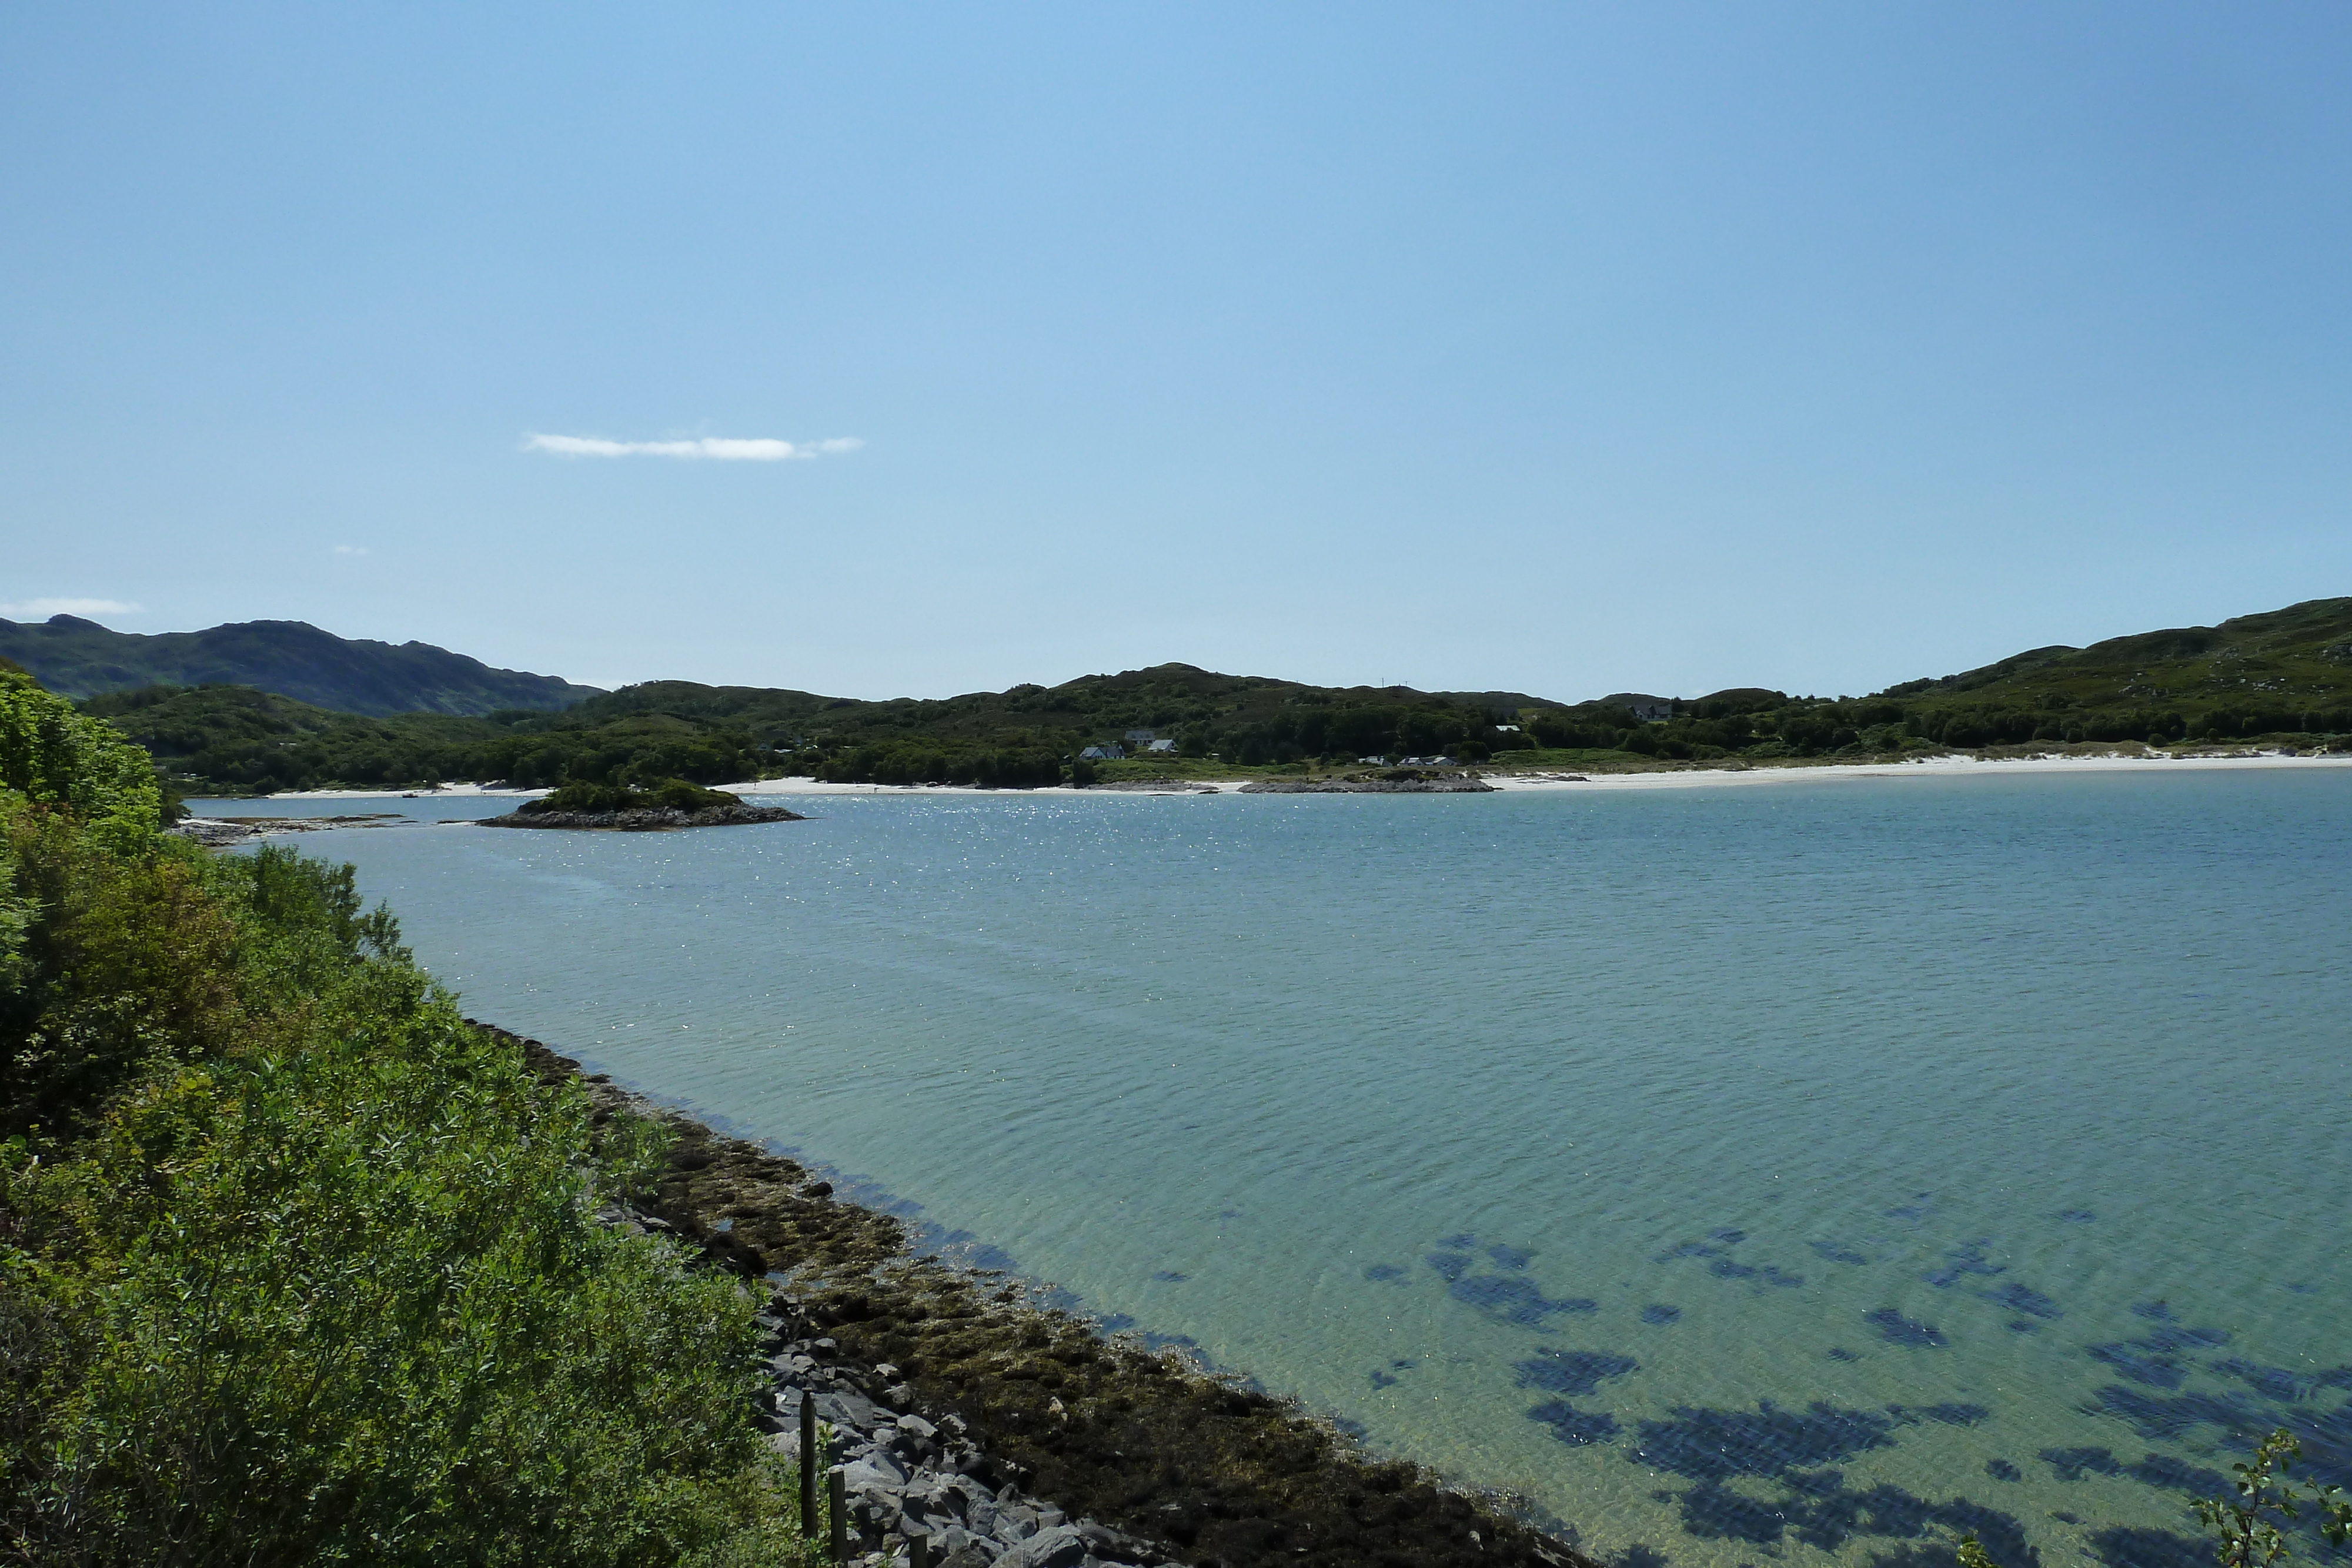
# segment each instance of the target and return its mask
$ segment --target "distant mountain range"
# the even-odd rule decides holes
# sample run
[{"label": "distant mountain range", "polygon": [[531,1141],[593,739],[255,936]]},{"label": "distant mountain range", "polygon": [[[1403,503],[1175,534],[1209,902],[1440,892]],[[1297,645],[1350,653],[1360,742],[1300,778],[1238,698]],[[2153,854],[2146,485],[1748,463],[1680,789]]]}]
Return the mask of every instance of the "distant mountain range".
[{"label": "distant mountain range", "polygon": [[597,689],[540,674],[489,667],[476,659],[419,642],[401,643],[344,639],[302,622],[266,621],[226,624],[194,632],[126,633],[62,613],[38,624],[0,620],[0,655],[20,665],[49,690],[79,699],[158,685],[189,687],[220,684],[247,685],[334,711],[368,716],[422,713],[472,716],[504,710],[553,712],[599,694]]}]

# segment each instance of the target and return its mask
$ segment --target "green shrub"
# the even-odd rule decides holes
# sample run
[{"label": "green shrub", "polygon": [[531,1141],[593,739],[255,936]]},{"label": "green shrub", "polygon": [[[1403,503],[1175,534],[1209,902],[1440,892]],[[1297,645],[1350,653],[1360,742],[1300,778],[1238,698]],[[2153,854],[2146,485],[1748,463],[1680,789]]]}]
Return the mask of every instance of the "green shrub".
[{"label": "green shrub", "polygon": [[732,1278],[695,1267],[676,1244],[599,1224],[596,1204],[643,1180],[659,1140],[635,1127],[591,1137],[590,1110],[576,1085],[542,1085],[510,1045],[474,1030],[409,959],[388,913],[363,911],[351,874],[277,849],[213,860],[155,831],[152,783],[21,687],[0,684],[0,1563],[772,1563],[801,1560],[788,1495],[751,1416],[758,1379],[753,1299]]}]

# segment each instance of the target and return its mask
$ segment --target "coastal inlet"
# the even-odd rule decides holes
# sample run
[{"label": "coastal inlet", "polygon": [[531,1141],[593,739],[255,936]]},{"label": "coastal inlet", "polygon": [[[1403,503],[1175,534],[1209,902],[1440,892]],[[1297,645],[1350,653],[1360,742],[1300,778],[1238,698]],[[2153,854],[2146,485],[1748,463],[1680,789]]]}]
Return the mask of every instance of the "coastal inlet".
[{"label": "coastal inlet", "polygon": [[[2273,1424],[2302,1432],[2315,1476],[2344,1452],[2352,1303],[2339,1213],[2352,1157],[2325,1111],[2352,1091],[2335,980],[2352,914],[2352,792],[2331,772],[2251,772],[1837,780],[1607,794],[833,797],[794,803],[809,821],[705,833],[331,832],[307,840],[395,904],[420,956],[470,1008],[784,1151],[945,1258],[1058,1284],[1079,1312],[1242,1373],[1360,1430],[1370,1447],[1518,1497],[1610,1563],[1650,1553],[1690,1568],[1944,1552],[1970,1521],[2004,1565],[2203,1560],[2186,1502]],[[2242,1160],[2222,1129],[2262,1135]]]}]

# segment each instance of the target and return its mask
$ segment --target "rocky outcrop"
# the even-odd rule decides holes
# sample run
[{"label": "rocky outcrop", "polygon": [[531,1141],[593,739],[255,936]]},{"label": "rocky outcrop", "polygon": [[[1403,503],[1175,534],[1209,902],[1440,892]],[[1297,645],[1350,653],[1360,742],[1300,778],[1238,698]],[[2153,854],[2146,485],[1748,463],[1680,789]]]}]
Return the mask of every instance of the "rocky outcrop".
[{"label": "rocky outcrop", "polygon": [[781,1299],[761,1321],[770,1334],[767,1364],[773,1392],[762,1419],[780,1455],[797,1466],[802,1404],[808,1401],[821,1427],[819,1468],[841,1470],[847,1538],[857,1550],[905,1560],[916,1537],[925,1540],[930,1562],[944,1568],[1103,1568],[1108,1564],[1158,1564],[1171,1560],[1174,1551],[1089,1520],[1071,1520],[1061,1508],[1025,1490],[972,1441],[962,1417],[948,1413],[936,1423],[912,1411],[914,1390],[893,1382],[900,1370],[886,1364],[868,1368],[845,1364],[833,1337],[811,1334],[790,1301]]},{"label": "rocky outcrop", "polygon": [[1495,788],[1475,776],[1397,770],[1392,772],[1311,780],[1255,780],[1241,787],[1242,793],[1443,793],[1495,792]]},{"label": "rocky outcrop", "polygon": [[223,818],[191,816],[171,826],[167,831],[209,848],[226,847],[272,834],[384,825],[403,820],[392,812],[315,818]]},{"label": "rocky outcrop", "polygon": [[1128,779],[1088,784],[1081,787],[1091,791],[1156,793],[1219,793],[1216,785],[1170,778]]},{"label": "rocky outcrop", "polygon": [[659,831],[704,826],[736,825],[807,820],[801,814],[781,807],[761,807],[739,803],[689,810],[672,808],[650,808],[596,812],[518,811],[481,821],[478,825],[492,827],[582,830],[588,831]]}]

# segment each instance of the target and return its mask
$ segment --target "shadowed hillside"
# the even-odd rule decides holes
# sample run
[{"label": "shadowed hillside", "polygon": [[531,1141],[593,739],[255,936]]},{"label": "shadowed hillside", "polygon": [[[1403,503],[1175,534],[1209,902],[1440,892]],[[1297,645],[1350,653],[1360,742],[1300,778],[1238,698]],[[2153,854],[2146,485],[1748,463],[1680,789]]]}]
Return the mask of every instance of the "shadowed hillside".
[{"label": "shadowed hillside", "polygon": [[492,668],[470,657],[415,641],[398,645],[374,641],[344,639],[301,622],[262,621],[226,624],[194,632],[123,633],[62,613],[41,624],[0,621],[0,654],[26,668],[50,691],[78,698],[158,685],[190,686],[215,684],[248,685],[341,712],[378,716],[417,712],[474,716],[503,709],[557,711],[596,692],[551,676]]}]

